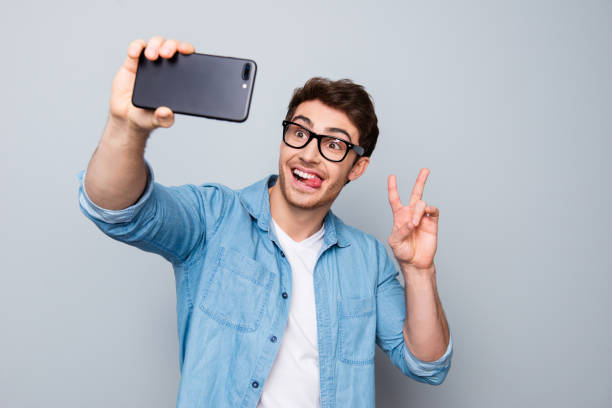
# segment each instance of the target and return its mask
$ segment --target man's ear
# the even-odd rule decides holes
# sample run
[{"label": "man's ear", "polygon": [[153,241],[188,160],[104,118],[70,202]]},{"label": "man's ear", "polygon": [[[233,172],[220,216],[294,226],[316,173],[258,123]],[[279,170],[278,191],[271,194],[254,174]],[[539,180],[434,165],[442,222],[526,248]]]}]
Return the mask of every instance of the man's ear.
[{"label": "man's ear", "polygon": [[355,163],[352,167],[351,171],[349,172],[348,179],[350,181],[356,180],[358,178],[364,173],[368,165],[370,160],[369,157],[360,157]]}]

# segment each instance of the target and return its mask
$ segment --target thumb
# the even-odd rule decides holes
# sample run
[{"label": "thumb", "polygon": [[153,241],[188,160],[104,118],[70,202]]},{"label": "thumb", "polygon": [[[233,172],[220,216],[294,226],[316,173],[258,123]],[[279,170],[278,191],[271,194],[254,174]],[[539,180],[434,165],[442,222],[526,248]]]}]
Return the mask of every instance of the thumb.
[{"label": "thumb", "polygon": [[156,127],[160,127],[169,128],[174,122],[174,113],[167,107],[163,106],[158,108],[154,111],[153,120],[153,125]]}]

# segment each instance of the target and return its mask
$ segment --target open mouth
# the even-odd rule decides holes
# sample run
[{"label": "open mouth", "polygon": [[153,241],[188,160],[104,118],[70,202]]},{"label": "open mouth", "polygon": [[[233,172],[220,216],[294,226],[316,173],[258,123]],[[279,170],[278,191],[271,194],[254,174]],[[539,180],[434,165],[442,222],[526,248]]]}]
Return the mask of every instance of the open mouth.
[{"label": "open mouth", "polygon": [[292,174],[295,181],[300,184],[311,188],[315,188],[315,189],[320,187],[322,183],[322,179],[314,174],[305,172],[296,168],[292,169]]}]

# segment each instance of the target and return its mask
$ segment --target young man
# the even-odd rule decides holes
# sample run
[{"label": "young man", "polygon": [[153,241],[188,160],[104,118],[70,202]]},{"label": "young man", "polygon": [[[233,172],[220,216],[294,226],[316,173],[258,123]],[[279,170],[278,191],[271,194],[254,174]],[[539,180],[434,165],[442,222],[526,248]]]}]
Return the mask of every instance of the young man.
[{"label": "young man", "polygon": [[378,135],[377,119],[369,96],[362,87],[346,80],[336,82],[314,77],[294,93],[283,127],[278,173],[236,192],[220,184],[188,185],[168,188],[154,181],[152,169],[144,159],[145,142],[153,128],[172,126],[174,113],[162,106],[153,112],[133,107],[131,99],[138,58],[143,49],[147,59],[170,58],[175,52],[194,53],[192,44],[154,37],[147,43],[139,39],[128,46],[128,56],[113,81],[108,124],[85,172],[80,173],[79,203],[82,211],[108,236],[164,257],[173,264],[177,288],[177,308],[181,377],[177,406],[188,407],[374,407],[374,363],[376,343],[405,375],[425,383],[440,384],[448,372],[453,345],[437,291],[434,262],[439,211],[421,200],[428,170],[421,169],[407,207],[400,202],[394,176],[388,177],[389,199],[395,220],[389,242],[405,279],[405,290],[397,279],[398,272],[382,244],[370,235],[344,224],[329,209],[345,184],[360,177],[366,169]]}]

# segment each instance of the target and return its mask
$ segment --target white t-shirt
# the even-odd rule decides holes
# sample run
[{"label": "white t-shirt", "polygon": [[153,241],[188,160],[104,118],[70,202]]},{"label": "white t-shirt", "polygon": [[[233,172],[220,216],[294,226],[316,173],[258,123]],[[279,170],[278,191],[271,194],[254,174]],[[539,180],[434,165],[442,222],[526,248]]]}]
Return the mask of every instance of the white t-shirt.
[{"label": "white t-shirt", "polygon": [[313,272],[324,237],[324,227],[301,242],[294,241],[272,220],[279,242],[291,267],[292,275],[292,292],[290,297],[289,316],[276,358],[265,382],[257,408],[303,407],[305,408],[320,407],[320,387],[315,300],[313,278]]}]

